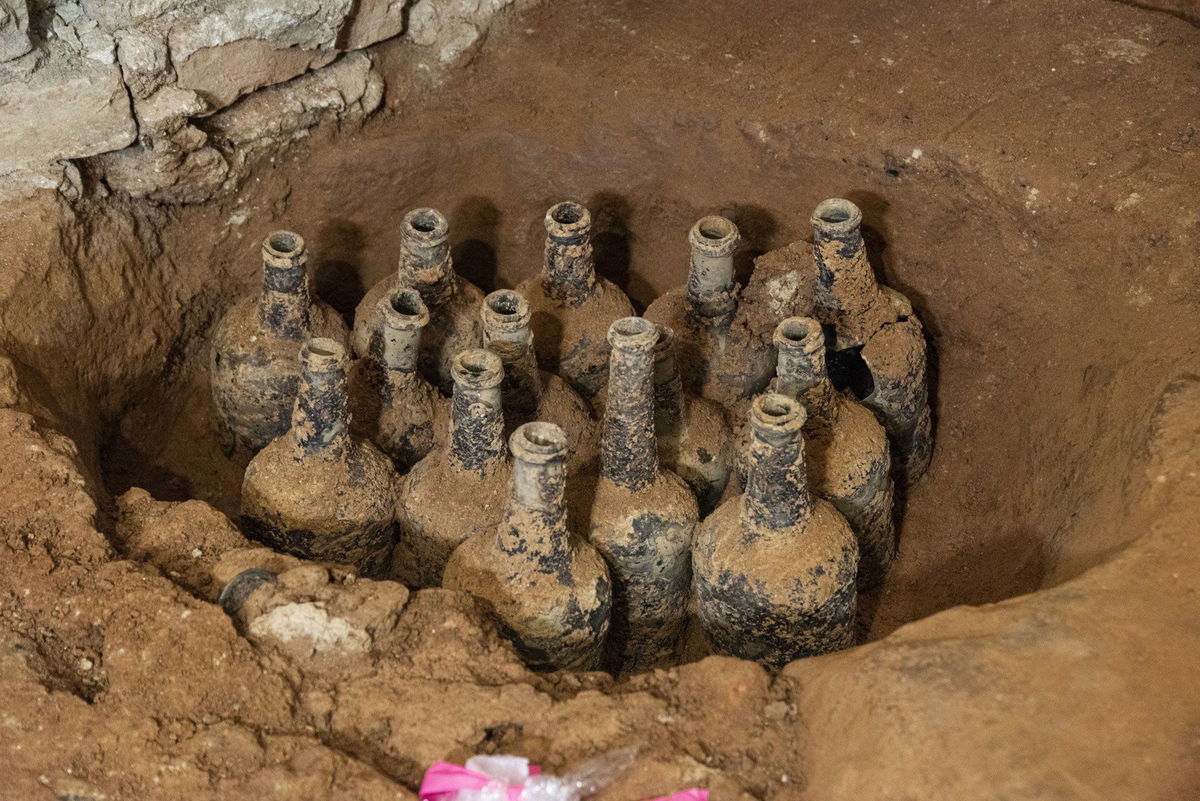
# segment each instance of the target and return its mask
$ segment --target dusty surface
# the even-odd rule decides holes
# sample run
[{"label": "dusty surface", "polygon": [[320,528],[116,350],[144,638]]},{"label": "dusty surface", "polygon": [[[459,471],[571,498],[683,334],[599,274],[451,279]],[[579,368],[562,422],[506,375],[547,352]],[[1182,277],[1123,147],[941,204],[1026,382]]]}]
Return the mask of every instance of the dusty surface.
[{"label": "dusty surface", "polygon": [[[1155,435],[1146,431],[1171,379],[1200,372],[1194,325],[1200,301],[1195,55],[1200,39],[1192,10],[1089,0],[931,5],[753,3],[734,25],[712,25],[719,8],[694,0],[673,5],[553,3],[494,30],[476,63],[429,96],[391,74],[403,57],[387,45],[372,54],[388,85],[384,114],[355,132],[322,128],[258,175],[236,199],[182,210],[127,203],[86,174],[74,205],[47,192],[4,209],[0,230],[0,343],[14,360],[0,395],[39,416],[0,410],[0,496],[1,792],[16,798],[408,798],[429,761],[497,749],[520,751],[553,768],[617,745],[644,744],[639,763],[610,797],[634,800],[700,782],[726,798],[1190,799],[1200,791],[1197,546],[1199,391],[1190,383],[1170,395]],[[135,544],[112,497],[138,485],[163,502],[196,498],[232,512],[240,469],[222,458],[206,407],[205,334],[223,310],[258,283],[257,247],[266,231],[288,226],[311,243],[316,290],[344,314],[395,265],[396,222],[409,207],[435,205],[449,215],[456,263],[484,291],[529,277],[541,265],[545,208],[574,195],[593,209],[598,268],[642,305],[685,278],[688,227],[703,214],[722,213],[738,223],[752,253],[804,238],[817,201],[841,194],[862,206],[877,270],[911,297],[932,338],[937,446],[929,473],[907,496],[897,564],[870,606],[871,645],[793,665],[774,678],[751,664],[713,659],[615,684],[601,674],[532,677],[468,600],[444,591],[417,592],[394,617],[353,617],[358,597],[343,602],[346,631],[365,619],[388,621],[355,659],[291,653],[249,633],[212,603],[215,580],[203,565],[220,516],[197,501],[148,514]],[[311,604],[322,595],[310,587],[285,603]]]}]

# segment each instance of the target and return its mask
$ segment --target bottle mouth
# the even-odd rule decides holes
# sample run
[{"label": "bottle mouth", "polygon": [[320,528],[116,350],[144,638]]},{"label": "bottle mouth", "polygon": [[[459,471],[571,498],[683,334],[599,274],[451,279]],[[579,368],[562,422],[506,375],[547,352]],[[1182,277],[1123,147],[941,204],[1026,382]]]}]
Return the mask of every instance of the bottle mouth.
[{"label": "bottle mouth", "polygon": [[614,321],[610,326],[607,336],[609,343],[614,349],[626,351],[647,351],[653,349],[659,338],[659,329],[653,322],[641,317],[625,317]]},{"label": "bottle mouth", "polygon": [[543,464],[558,459],[565,459],[567,451],[567,440],[563,429],[552,423],[537,421],[524,424],[515,430],[509,440],[510,450],[514,457],[523,461]]},{"label": "bottle mouth", "polygon": [[576,201],[565,201],[556,204],[548,210],[545,219],[545,226],[549,236],[554,239],[568,241],[581,239],[590,231],[591,223],[591,215],[586,207]]},{"label": "bottle mouth", "polygon": [[655,344],[654,349],[656,357],[660,358],[668,354],[673,350],[675,343],[675,331],[670,327],[663,324],[656,324],[656,334],[657,338]]},{"label": "bottle mouth", "polygon": [[454,357],[451,372],[455,384],[477,390],[497,387],[503,379],[503,365],[500,357],[488,350],[476,348],[463,351]]},{"label": "bottle mouth", "polygon": [[485,329],[509,332],[514,332],[528,327],[531,317],[531,309],[526,299],[519,293],[513,290],[497,290],[486,296],[482,309],[482,316]]},{"label": "bottle mouth", "polygon": [[689,243],[694,250],[708,257],[729,257],[736,249],[740,240],[740,234],[736,225],[726,217],[711,215],[702,218],[695,223],[689,233]]},{"label": "bottle mouth", "polygon": [[860,227],[862,219],[861,211],[852,201],[842,198],[831,198],[820,202],[812,214],[811,223],[816,231],[831,235],[848,233]]},{"label": "bottle mouth", "polygon": [[806,419],[804,407],[800,402],[779,393],[765,393],[756,397],[751,404],[750,421],[754,430],[760,434],[772,437],[791,434],[800,430]]},{"label": "bottle mouth", "polygon": [[300,355],[301,364],[305,370],[313,372],[327,372],[345,369],[348,359],[344,345],[330,338],[311,338],[303,345]]},{"label": "bottle mouth", "polygon": [[306,256],[304,239],[298,234],[290,231],[281,230],[270,233],[264,240],[262,245],[263,259],[273,266],[280,267],[293,267],[302,263]]},{"label": "bottle mouth", "polygon": [[820,323],[816,319],[805,317],[791,317],[785,319],[778,324],[774,332],[773,339],[777,348],[781,350],[802,350],[807,353],[815,353],[824,348],[824,333]]},{"label": "bottle mouth", "polygon": [[429,318],[428,310],[418,291],[410,288],[402,288],[394,291],[379,304],[385,324],[392,328],[409,330],[423,327],[428,324]]},{"label": "bottle mouth", "polygon": [[440,244],[446,240],[448,233],[448,220],[441,212],[433,208],[424,207],[410,211],[402,220],[402,233],[405,238],[416,241],[427,247]]}]

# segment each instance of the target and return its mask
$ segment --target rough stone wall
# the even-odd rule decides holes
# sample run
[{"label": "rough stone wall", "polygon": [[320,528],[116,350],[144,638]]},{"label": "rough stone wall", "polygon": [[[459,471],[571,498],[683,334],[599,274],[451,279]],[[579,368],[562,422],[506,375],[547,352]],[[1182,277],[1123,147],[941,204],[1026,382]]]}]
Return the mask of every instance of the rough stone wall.
[{"label": "rough stone wall", "polygon": [[509,6],[533,4],[529,0],[0,0],[0,198],[40,187],[57,187],[69,196],[79,193],[84,171],[116,191],[165,202],[198,202],[235,187],[255,158],[303,135],[324,119],[357,123],[380,107],[386,86],[369,46],[399,38],[405,42],[410,69],[436,78],[439,69],[468,59],[485,36],[494,15]]}]

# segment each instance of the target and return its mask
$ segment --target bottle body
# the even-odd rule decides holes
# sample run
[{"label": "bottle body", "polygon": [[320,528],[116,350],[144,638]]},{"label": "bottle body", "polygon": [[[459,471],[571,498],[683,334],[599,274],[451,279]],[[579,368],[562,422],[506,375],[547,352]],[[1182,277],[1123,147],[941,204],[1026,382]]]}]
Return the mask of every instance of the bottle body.
[{"label": "bottle body", "polygon": [[733,460],[732,433],[724,411],[716,402],[695,396],[683,389],[675,355],[674,334],[670,328],[660,325],[658,342],[655,347],[654,389],[655,401],[655,432],[660,463],[685,481],[696,496],[701,517],[707,516],[718,504],[729,482]]},{"label": "bottle body", "polygon": [[384,573],[394,539],[396,475],[389,459],[369,443],[350,435],[346,391],[347,356],[343,345],[330,339],[311,339],[301,349],[301,380],[290,430],[269,444],[249,463],[243,480],[241,516],[248,534],[271,547],[306,558],[355,565],[364,576],[379,577]]},{"label": "bottle body", "polygon": [[607,330],[613,320],[633,314],[632,304],[620,287],[595,274],[591,240],[591,219],[587,209],[578,203],[564,202],[550,208],[546,218],[547,237],[544,268],[540,274],[522,282],[516,290],[527,299],[532,311],[531,325],[539,366],[564,378],[586,400],[591,400],[607,381],[608,355]]},{"label": "bottle body", "polygon": [[380,281],[366,293],[356,310],[352,342],[356,354],[363,358],[382,347],[381,334],[383,321],[378,313],[379,303],[398,288],[412,288],[418,291],[427,307],[430,319],[422,334],[418,365],[422,375],[447,395],[453,389],[452,366],[454,357],[461,351],[478,346],[480,335],[479,310],[483,297],[482,291],[454,271],[448,244],[448,225],[443,215],[433,209],[423,208],[410,212],[401,223],[401,243],[398,270]]},{"label": "bottle body", "polygon": [[590,404],[567,382],[559,376],[539,368],[533,346],[532,310],[525,298],[514,290],[497,290],[485,298],[482,308],[483,344],[499,356],[504,365],[504,379],[502,390],[506,434],[510,434],[523,424],[536,421],[549,422],[558,425],[566,434],[569,454],[567,465],[568,473],[576,473],[594,462],[598,454],[600,427],[593,415]]},{"label": "bottle body", "polygon": [[598,667],[609,626],[612,593],[607,569],[599,553],[569,529],[564,499],[566,439],[561,429],[552,424],[535,422],[519,427],[510,440],[514,461],[510,498],[504,518],[489,531],[471,537],[455,550],[445,569],[443,587],[466,591],[483,601],[497,617],[527,663],[536,669],[590,669]]},{"label": "bottle body", "polygon": [[670,290],[648,306],[645,313],[646,318],[672,329],[676,337],[676,353],[685,389],[729,408],[765,389],[775,367],[769,330],[764,331],[756,317],[763,312],[744,307],[740,300],[741,293],[733,276],[733,255],[739,243],[737,227],[723,217],[704,217],[688,233],[693,256],[687,286]]},{"label": "bottle body", "polygon": [[718,650],[779,668],[789,661],[846,647],[853,643],[856,606],[857,541],[847,522],[828,501],[813,497],[808,490],[801,430],[805,417],[798,401],[774,393],[760,396],[752,403],[752,466],[746,493],[727,500],[699,526],[693,553],[696,603],[701,625]]},{"label": "bottle body", "polygon": [[298,356],[303,342],[312,335],[346,341],[347,330],[338,313],[322,301],[310,297],[305,245],[301,236],[283,230],[269,235],[263,243],[263,284],[259,294],[238,300],[215,326],[210,347],[210,378],[214,402],[224,438],[229,446],[237,445],[255,453],[288,430],[299,379]]},{"label": "bottle body", "polygon": [[588,538],[606,560],[614,585],[613,617],[609,652],[611,667],[626,672],[670,664],[679,658],[686,626],[691,577],[691,540],[698,517],[697,502],[689,487],[677,475],[659,465],[654,427],[653,353],[659,330],[646,319],[629,317],[613,322],[609,335],[612,350],[599,473],[580,483],[579,508],[590,509]]},{"label": "bottle body", "polygon": [[422,332],[428,323],[429,315],[417,291],[412,289],[398,289],[382,301],[378,312],[383,322],[381,332],[383,343],[381,352],[355,361],[350,368],[352,422],[356,433],[372,442],[391,458],[399,470],[406,471],[431,451],[435,445],[434,423],[439,396],[436,389],[416,370]]},{"label": "bottle body", "polygon": [[932,421],[928,398],[927,346],[921,325],[907,299],[901,293],[878,284],[867,257],[861,231],[861,211],[848,200],[834,198],[822,202],[813,213],[814,254],[817,265],[817,315],[835,332],[832,363],[848,365],[847,376],[833,375],[836,384],[850,386],[857,400],[872,411],[887,430],[895,453],[893,464],[896,479],[906,486],[919,479],[927,469],[932,453]]},{"label": "bottle body", "polygon": [[453,550],[466,539],[495,525],[504,514],[511,471],[504,442],[501,400],[502,365],[498,357],[487,351],[472,348],[457,355],[454,366],[455,389],[451,404],[448,434],[444,443],[417,463],[403,479],[397,512],[400,534],[392,559],[391,576],[411,587],[433,587],[441,584],[443,570]]}]

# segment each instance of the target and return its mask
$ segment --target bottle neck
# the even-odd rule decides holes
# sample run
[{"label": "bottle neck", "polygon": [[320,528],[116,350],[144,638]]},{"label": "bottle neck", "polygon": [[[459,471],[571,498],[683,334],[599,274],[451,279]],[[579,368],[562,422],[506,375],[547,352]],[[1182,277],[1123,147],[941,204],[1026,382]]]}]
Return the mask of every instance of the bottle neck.
[{"label": "bottle neck", "polygon": [[794,317],[783,320],[776,328],[773,339],[777,355],[774,391],[801,402],[810,420],[823,425],[834,422],[838,411],[836,392],[828,378],[825,359],[825,346],[824,335],[819,322],[811,318]]},{"label": "bottle neck", "polygon": [[818,272],[816,300],[827,321],[837,325],[840,337],[861,344],[883,321],[877,315],[887,313],[888,303],[869,263],[861,228],[861,212],[847,200],[826,200],[819,206],[812,219],[814,235],[813,250]]},{"label": "bottle neck", "polygon": [[615,345],[611,349],[608,390],[601,454],[603,476],[614,483],[633,491],[644,489],[654,481],[658,470],[654,407],[653,358],[650,348],[626,348]]},{"label": "bottle neck", "polygon": [[258,318],[260,329],[265,333],[276,338],[294,341],[302,341],[308,338],[311,332],[310,310],[311,304],[305,261],[288,263],[264,259],[262,287],[259,303]]},{"label": "bottle neck", "polygon": [[687,296],[693,314],[702,319],[719,319],[732,313],[738,307],[737,288],[734,278],[734,268],[732,255],[710,255],[693,248],[687,286]]},{"label": "bottle neck", "polygon": [[765,532],[776,531],[796,526],[811,517],[812,503],[805,466],[803,440],[800,430],[763,432],[752,422],[752,436],[748,454],[750,462],[741,513],[747,532]]},{"label": "bottle neck", "polygon": [[542,388],[530,331],[527,327],[517,332],[507,332],[485,327],[485,345],[502,360],[504,368],[504,380],[502,388],[504,410],[513,418],[508,422],[517,424],[530,421],[540,408]]},{"label": "bottle neck", "polygon": [[593,294],[596,282],[593,249],[589,230],[582,230],[572,236],[551,235],[546,240],[544,269],[542,278],[543,290],[549,298],[574,305],[581,303]]},{"label": "bottle neck", "polygon": [[350,443],[348,406],[344,360],[313,359],[308,363],[302,353],[300,382],[293,412],[291,432],[297,451],[304,455],[319,454],[332,457],[341,456],[347,451]]},{"label": "bottle neck", "polygon": [[549,463],[538,463],[515,458],[510,499],[505,521],[499,532],[502,545],[508,551],[543,557],[554,554],[563,554],[569,550],[569,539],[565,501],[565,459],[561,458]]},{"label": "bottle neck", "polygon": [[450,464],[459,471],[473,474],[482,479],[492,476],[503,462],[505,453],[503,437],[503,418],[500,385],[485,387],[472,387],[456,381],[451,404],[450,435],[448,449]]}]

